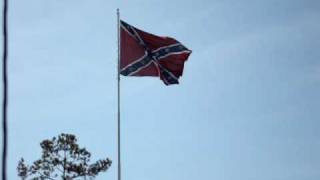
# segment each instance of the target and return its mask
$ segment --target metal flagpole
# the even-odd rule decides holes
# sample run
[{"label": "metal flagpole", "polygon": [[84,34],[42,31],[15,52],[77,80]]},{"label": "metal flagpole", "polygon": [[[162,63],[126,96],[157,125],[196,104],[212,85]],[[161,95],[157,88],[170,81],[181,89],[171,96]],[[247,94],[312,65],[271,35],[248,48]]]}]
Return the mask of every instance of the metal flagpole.
[{"label": "metal flagpole", "polygon": [[3,3],[3,52],[3,79],[3,104],[2,121],[3,139],[2,164],[2,180],[7,180],[7,152],[8,140],[7,121],[7,98],[8,94],[7,79],[7,59],[8,55],[7,38],[7,18],[8,4],[8,0],[4,0]]},{"label": "metal flagpole", "polygon": [[117,139],[118,147],[117,145],[118,151],[118,180],[121,180],[121,162],[120,139],[120,13],[118,8],[117,11],[117,28],[118,50],[118,59],[117,76],[117,87],[118,99],[117,97],[118,105],[118,111],[117,128],[118,126],[117,135]]}]

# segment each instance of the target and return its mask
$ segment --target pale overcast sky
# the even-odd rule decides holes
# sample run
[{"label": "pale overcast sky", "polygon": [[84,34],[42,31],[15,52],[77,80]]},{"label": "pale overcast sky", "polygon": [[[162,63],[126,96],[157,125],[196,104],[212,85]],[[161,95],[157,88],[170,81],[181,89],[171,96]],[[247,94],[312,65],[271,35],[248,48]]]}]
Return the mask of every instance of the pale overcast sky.
[{"label": "pale overcast sky", "polygon": [[94,159],[106,157],[110,157],[114,162],[110,170],[95,179],[100,180],[116,180],[116,70],[117,50],[116,7],[120,8],[122,19],[132,25],[154,34],[174,37],[194,52],[186,63],[184,74],[180,81],[180,85],[167,87],[158,78],[134,78],[122,77],[121,86],[123,180],[320,180],[320,50],[320,1],[314,0],[168,0],[23,0],[9,0],[9,134],[9,180],[17,179],[16,170],[18,158],[23,157],[30,163],[41,155],[39,141],[58,135],[62,132],[73,133],[77,135],[80,144],[91,151]]}]

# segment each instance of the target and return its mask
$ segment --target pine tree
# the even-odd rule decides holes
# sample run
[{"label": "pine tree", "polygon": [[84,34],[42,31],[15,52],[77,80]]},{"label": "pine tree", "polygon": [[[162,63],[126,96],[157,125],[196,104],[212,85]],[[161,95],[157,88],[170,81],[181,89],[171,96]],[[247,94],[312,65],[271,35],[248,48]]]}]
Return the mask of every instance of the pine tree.
[{"label": "pine tree", "polygon": [[23,180],[67,180],[88,179],[94,179],[100,172],[104,172],[108,170],[112,163],[112,161],[108,158],[96,161],[95,163],[90,164],[91,153],[84,148],[80,148],[78,144],[75,135],[69,134],[60,134],[58,138],[54,137],[50,140],[45,140],[40,143],[42,150],[42,154],[41,158],[33,162],[34,163],[30,166],[26,164],[23,158],[19,161],[17,166],[18,176]]}]

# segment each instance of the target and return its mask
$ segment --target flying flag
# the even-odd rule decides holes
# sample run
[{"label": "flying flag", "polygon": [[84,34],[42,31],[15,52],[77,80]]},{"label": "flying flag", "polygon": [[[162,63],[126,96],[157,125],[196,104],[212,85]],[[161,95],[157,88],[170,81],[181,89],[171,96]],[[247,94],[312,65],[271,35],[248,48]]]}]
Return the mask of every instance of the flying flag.
[{"label": "flying flag", "polygon": [[182,77],[185,62],[188,58],[192,51],[186,48],[186,47],[176,40],[170,37],[162,37],[151,34],[138,29],[130,25],[123,21],[120,21],[120,74],[126,76],[150,76],[159,77],[166,85],[179,84],[178,80],[181,75]]}]

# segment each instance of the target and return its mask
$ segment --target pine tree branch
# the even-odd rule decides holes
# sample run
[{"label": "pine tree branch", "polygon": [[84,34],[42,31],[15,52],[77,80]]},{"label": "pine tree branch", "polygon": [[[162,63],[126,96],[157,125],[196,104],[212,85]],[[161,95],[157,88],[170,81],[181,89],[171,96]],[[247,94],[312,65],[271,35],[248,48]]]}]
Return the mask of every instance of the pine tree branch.
[{"label": "pine tree branch", "polygon": [[43,174],[40,172],[38,172],[41,177],[46,178],[52,180],[56,180],[54,179],[49,176],[47,176]]}]

